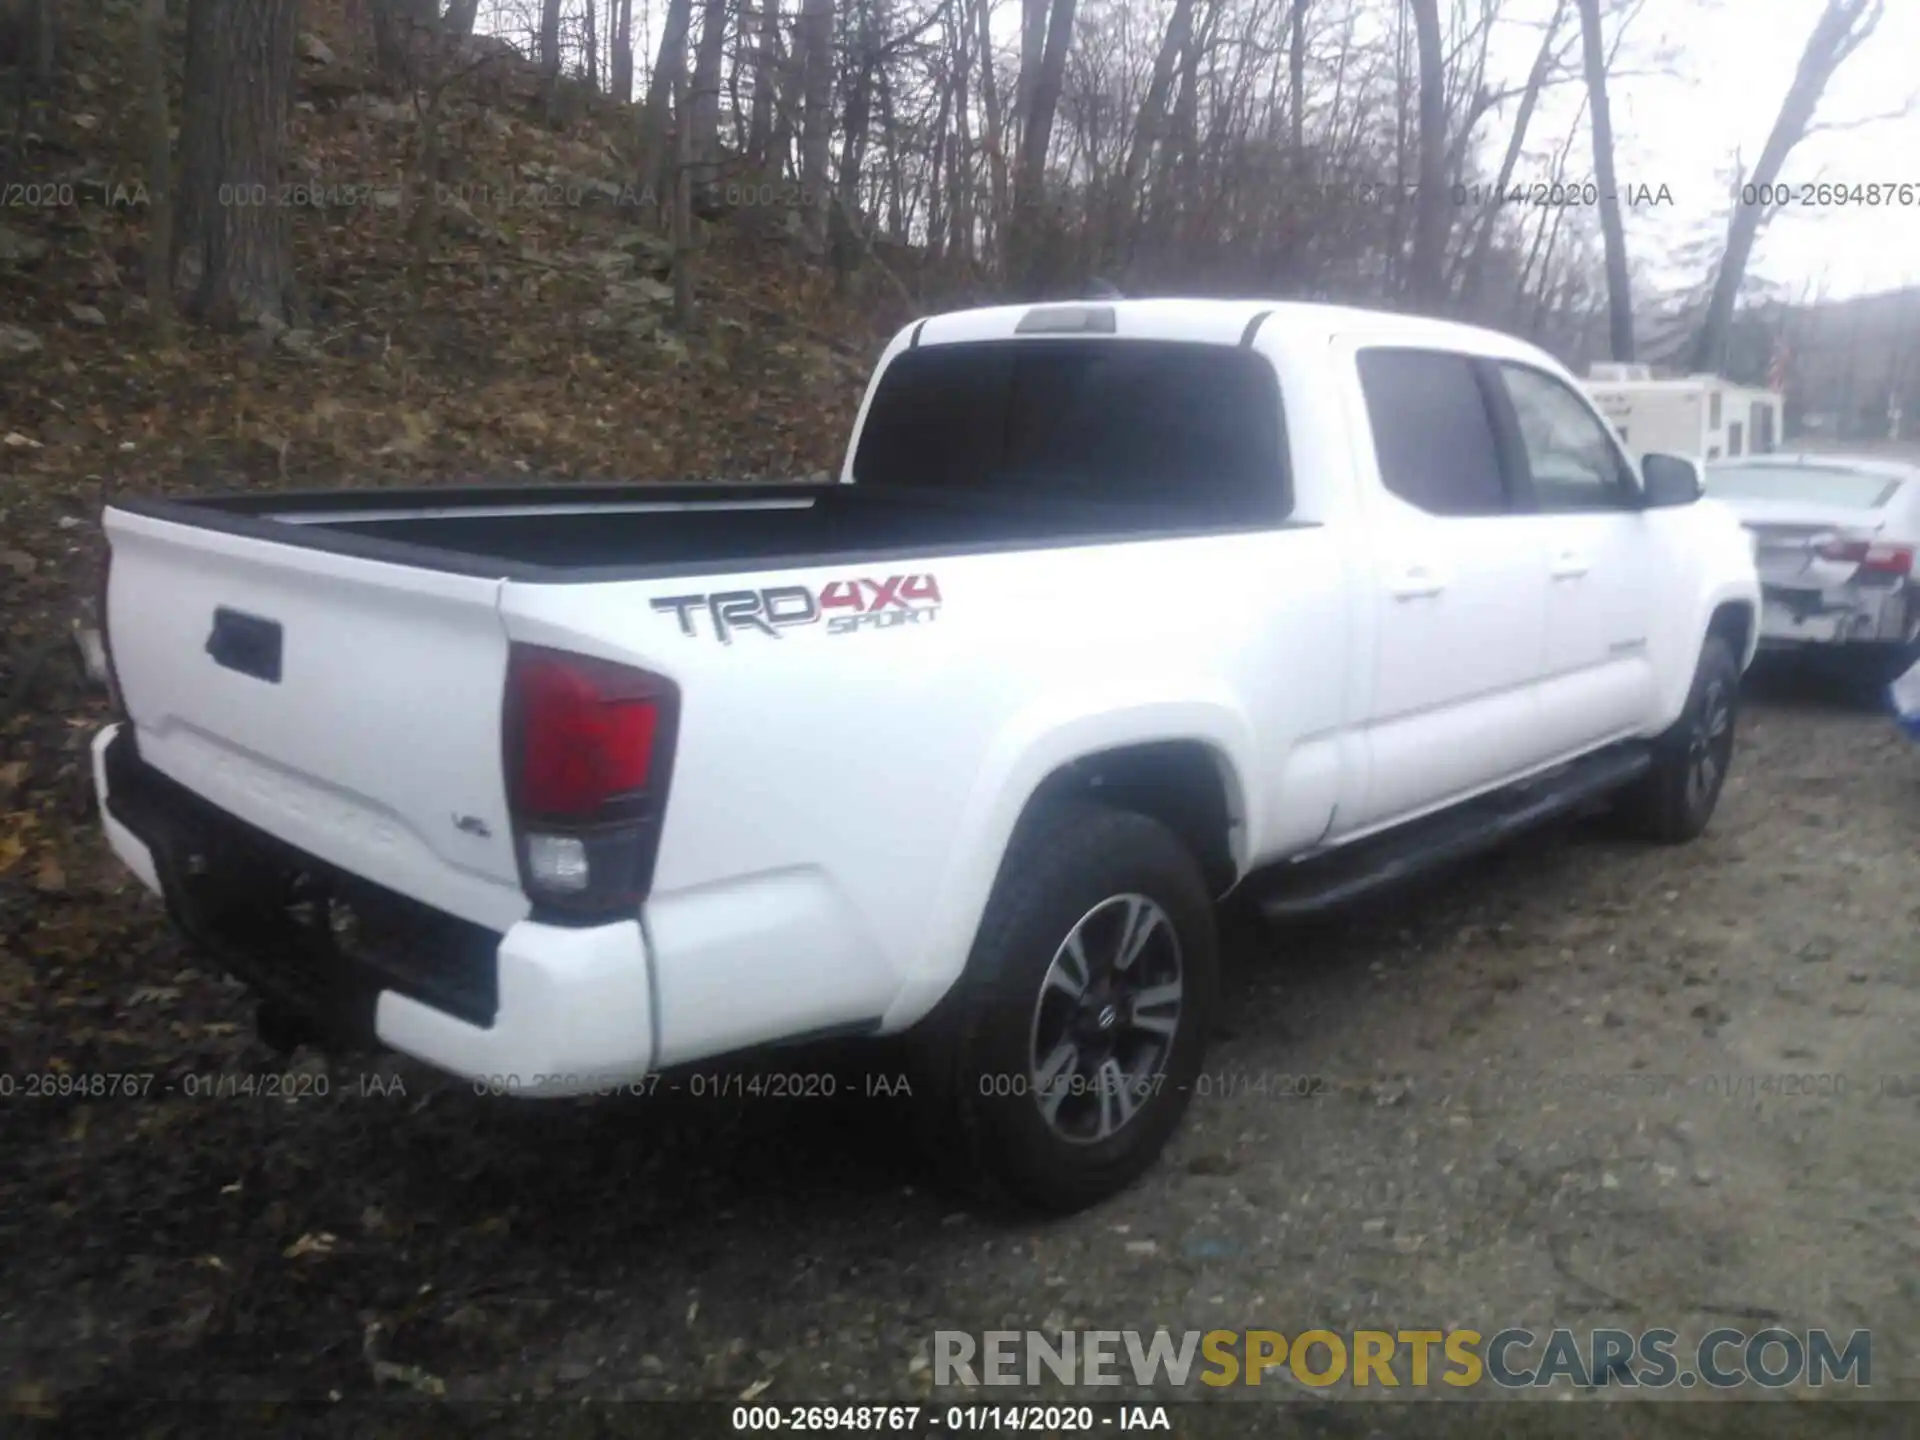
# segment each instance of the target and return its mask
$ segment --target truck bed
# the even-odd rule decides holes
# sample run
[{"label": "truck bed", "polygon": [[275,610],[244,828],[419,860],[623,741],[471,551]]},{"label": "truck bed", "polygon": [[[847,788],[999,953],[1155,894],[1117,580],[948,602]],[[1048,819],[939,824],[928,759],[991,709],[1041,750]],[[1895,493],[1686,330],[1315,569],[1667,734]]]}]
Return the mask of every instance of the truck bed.
[{"label": "truck bed", "polygon": [[1174,496],[1171,503],[1139,504],[1029,497],[1013,493],[766,482],[738,484],[538,485],[220,495],[182,499],[116,498],[115,508],[176,523],[446,572],[543,581],[603,581],[820,564],[829,561],[1105,543],[1275,526],[1284,522]]}]

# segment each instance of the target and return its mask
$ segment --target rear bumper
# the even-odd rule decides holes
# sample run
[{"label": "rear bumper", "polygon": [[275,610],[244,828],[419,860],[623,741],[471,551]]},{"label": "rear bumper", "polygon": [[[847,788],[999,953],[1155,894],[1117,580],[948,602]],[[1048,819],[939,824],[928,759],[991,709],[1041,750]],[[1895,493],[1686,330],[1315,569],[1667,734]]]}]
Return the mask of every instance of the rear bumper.
[{"label": "rear bumper", "polygon": [[141,762],[130,729],[115,724],[99,733],[92,745],[93,772],[106,835],[113,851],[165,904],[189,941],[259,993],[308,1017],[335,1044],[381,1044],[505,1093],[557,1096],[595,1092],[648,1074],[659,1047],[647,942],[637,920],[576,929],[522,921],[500,933],[469,924],[352,877],[338,874],[201,801]]},{"label": "rear bumper", "polygon": [[1892,585],[1823,591],[1764,585],[1760,640],[1762,648],[1773,649],[1864,644],[1898,644],[1908,639],[1916,617],[1916,588],[1910,581]]}]

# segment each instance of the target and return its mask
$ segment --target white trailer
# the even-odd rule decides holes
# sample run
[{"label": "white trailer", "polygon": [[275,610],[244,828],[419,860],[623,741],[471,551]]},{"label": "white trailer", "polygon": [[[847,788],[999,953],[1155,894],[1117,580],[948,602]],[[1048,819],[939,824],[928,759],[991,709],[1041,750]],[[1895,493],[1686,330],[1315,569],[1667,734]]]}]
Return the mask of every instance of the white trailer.
[{"label": "white trailer", "polygon": [[1782,435],[1782,395],[1772,390],[1739,385],[1709,374],[1656,380],[1645,366],[1594,365],[1584,386],[1633,454],[1670,453],[1704,462],[1776,451]]}]

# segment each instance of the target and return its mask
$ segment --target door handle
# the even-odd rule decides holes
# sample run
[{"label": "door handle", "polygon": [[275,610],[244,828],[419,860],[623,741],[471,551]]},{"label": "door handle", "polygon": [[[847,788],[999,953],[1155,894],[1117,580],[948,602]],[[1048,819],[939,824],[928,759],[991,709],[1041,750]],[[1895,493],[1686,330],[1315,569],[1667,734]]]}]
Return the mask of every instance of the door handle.
[{"label": "door handle", "polygon": [[1556,580],[1581,578],[1588,574],[1591,567],[1591,561],[1585,554],[1567,549],[1556,554],[1550,566],[1550,576]]},{"label": "door handle", "polygon": [[1446,581],[1438,572],[1424,565],[1414,565],[1405,569],[1389,588],[1392,598],[1403,601],[1436,596],[1442,593],[1446,587]]}]

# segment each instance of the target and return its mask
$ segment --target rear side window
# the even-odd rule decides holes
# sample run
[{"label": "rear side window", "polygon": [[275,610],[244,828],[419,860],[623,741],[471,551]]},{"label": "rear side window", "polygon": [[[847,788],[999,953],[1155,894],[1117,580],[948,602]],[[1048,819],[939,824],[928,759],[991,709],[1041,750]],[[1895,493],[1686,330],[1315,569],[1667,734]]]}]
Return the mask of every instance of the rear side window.
[{"label": "rear side window", "polygon": [[1290,511],[1278,386],[1268,362],[1251,351],[1221,346],[1130,340],[1035,339],[929,346],[900,353],[880,379],[854,456],[853,477],[859,485],[985,491],[1023,496],[1163,506],[1183,511],[1199,508],[1229,520],[1279,520]]},{"label": "rear side window", "polygon": [[1507,513],[1509,506],[1493,424],[1470,358],[1439,351],[1379,348],[1361,351],[1357,361],[1383,484],[1395,495],[1426,512],[1442,516],[1476,516]]}]

